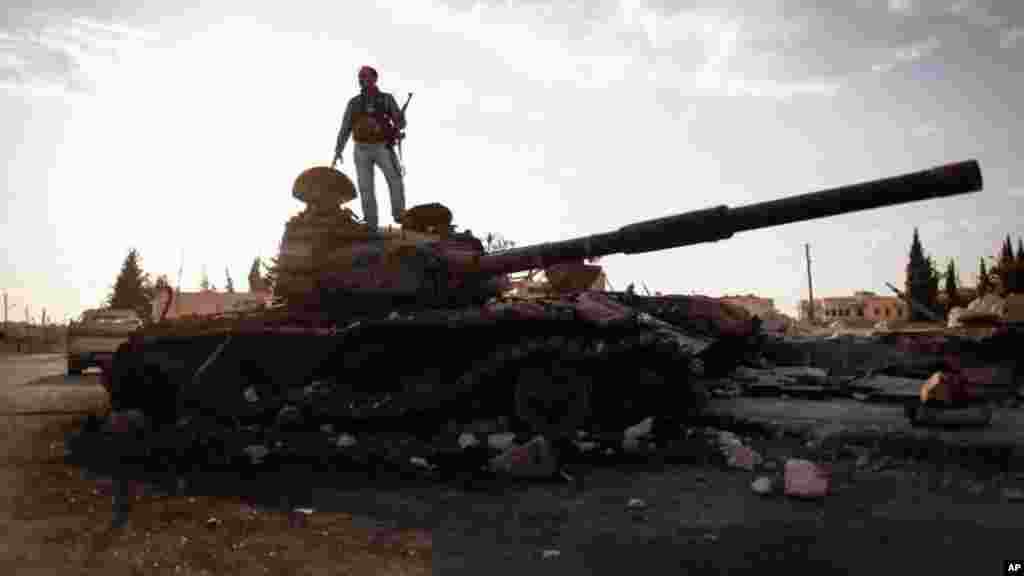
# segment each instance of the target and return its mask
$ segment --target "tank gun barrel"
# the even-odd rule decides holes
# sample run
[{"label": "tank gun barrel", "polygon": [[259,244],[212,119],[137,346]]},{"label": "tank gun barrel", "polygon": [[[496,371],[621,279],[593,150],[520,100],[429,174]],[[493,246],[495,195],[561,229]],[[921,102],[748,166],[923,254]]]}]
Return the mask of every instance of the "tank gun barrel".
[{"label": "tank gun barrel", "polygon": [[980,191],[983,185],[980,167],[976,159],[939,166],[931,169],[733,208],[723,205],[645,221],[625,226],[615,231],[560,241],[514,248],[481,256],[473,267],[478,271],[491,274],[502,274],[531,269],[544,268],[563,262],[585,260],[618,253],[635,254],[668,249],[730,238],[736,233],[864,210]]}]

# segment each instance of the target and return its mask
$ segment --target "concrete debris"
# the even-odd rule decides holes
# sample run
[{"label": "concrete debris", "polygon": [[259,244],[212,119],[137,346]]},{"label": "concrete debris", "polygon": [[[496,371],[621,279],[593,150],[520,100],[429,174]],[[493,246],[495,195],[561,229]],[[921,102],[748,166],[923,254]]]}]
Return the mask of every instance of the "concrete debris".
[{"label": "concrete debris", "polygon": [[1003,498],[1011,502],[1024,502],[1024,490],[1013,488],[1007,488],[1002,491]]},{"label": "concrete debris", "polygon": [[638,498],[630,498],[627,503],[627,509],[637,510],[646,508],[647,504],[645,500]]},{"label": "concrete debris", "polygon": [[410,457],[410,463],[415,466],[422,468],[429,469],[435,468],[425,459],[421,457]]},{"label": "concrete debris", "polygon": [[829,489],[829,476],[827,472],[811,461],[799,459],[791,459],[786,462],[784,469],[784,493],[788,496],[803,498],[819,498],[825,496]]},{"label": "concrete debris", "polygon": [[547,559],[554,559],[560,557],[560,550],[554,549],[547,549],[542,551],[542,558],[546,560]]},{"label": "concrete debris", "polygon": [[634,453],[639,451],[646,446],[648,440],[651,436],[653,428],[653,418],[647,418],[641,422],[624,430],[624,435],[622,447],[625,452]]},{"label": "concrete debris", "polygon": [[247,402],[254,403],[258,402],[260,399],[254,387],[250,386],[245,389],[243,394]]},{"label": "concrete debris", "polygon": [[491,460],[491,465],[494,470],[508,474],[515,477],[526,478],[546,478],[554,475],[557,468],[556,459],[547,441],[542,437],[538,436],[525,444],[513,446]]},{"label": "concrete debris", "polygon": [[755,469],[763,460],[760,454],[743,444],[742,440],[733,433],[726,431],[717,431],[717,446],[725,458],[728,465],[732,467],[751,471]]},{"label": "concrete debris", "polygon": [[262,445],[250,445],[245,448],[244,451],[250,458],[253,464],[260,464],[266,456],[270,454],[270,450]]},{"label": "concrete debris", "polygon": [[760,495],[769,495],[774,489],[774,480],[770,477],[760,477],[752,482],[751,487],[752,491]]},{"label": "concrete debris", "polygon": [[336,446],[340,448],[346,448],[354,446],[358,443],[355,437],[348,434],[343,434],[338,437],[336,442]]},{"label": "concrete debris", "polygon": [[325,434],[332,435],[334,434],[334,429],[333,425],[328,423],[329,424],[325,424],[320,427],[321,432],[324,432]]},{"label": "concrete debris", "polygon": [[487,439],[488,441],[488,446],[492,449],[503,452],[507,450],[513,446],[515,442],[515,435],[512,433],[498,433],[489,435]]},{"label": "concrete debris", "polygon": [[458,444],[461,449],[465,449],[479,445],[479,442],[474,434],[468,433],[464,433],[459,436],[458,440]]}]

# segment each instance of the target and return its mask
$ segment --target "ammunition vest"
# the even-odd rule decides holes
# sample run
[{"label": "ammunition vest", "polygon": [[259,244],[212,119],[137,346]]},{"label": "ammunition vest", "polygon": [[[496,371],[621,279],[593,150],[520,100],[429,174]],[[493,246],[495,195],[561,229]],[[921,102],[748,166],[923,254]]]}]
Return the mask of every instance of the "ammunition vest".
[{"label": "ammunition vest", "polygon": [[353,138],[355,142],[364,143],[390,143],[394,141],[398,131],[391,117],[387,112],[387,93],[379,92],[373,96],[362,94],[356,97],[356,103],[353,113]]}]

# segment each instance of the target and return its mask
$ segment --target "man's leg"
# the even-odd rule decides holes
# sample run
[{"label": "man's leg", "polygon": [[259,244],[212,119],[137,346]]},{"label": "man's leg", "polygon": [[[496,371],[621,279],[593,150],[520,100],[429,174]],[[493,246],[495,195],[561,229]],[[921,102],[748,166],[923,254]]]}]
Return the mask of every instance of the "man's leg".
[{"label": "man's leg", "polygon": [[396,162],[393,150],[385,145],[381,145],[377,154],[376,159],[386,179],[389,189],[391,201],[392,214],[395,222],[400,224],[405,208],[404,183]]},{"label": "man's leg", "polygon": [[354,161],[356,166],[357,180],[363,213],[364,220],[372,229],[376,230],[378,226],[377,206],[374,189],[374,174],[373,170],[374,158],[373,148],[362,146],[357,142],[354,147]]}]

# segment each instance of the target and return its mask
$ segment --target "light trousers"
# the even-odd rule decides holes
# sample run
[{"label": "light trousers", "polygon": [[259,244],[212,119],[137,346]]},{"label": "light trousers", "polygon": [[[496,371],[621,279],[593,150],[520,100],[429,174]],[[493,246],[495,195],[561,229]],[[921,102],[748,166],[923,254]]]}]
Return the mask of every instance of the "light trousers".
[{"label": "light trousers", "polygon": [[375,193],[374,180],[374,166],[379,167],[384,175],[388,185],[390,194],[392,213],[395,222],[399,223],[405,208],[404,186],[403,179],[391,150],[386,144],[373,144],[354,142],[354,159],[357,176],[357,182],[361,199],[364,220],[373,229],[378,228],[378,210]]}]

